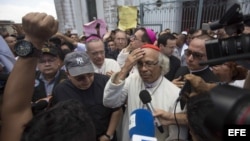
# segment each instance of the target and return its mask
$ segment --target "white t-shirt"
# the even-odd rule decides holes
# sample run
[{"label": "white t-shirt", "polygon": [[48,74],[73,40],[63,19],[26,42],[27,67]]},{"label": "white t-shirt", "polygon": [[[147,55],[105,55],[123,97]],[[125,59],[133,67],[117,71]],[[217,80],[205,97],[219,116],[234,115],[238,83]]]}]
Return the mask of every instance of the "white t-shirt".
[{"label": "white t-shirt", "polygon": [[114,59],[106,58],[105,59],[104,63],[101,68],[99,68],[95,65],[92,63],[94,68],[94,70],[97,74],[98,73],[106,75],[106,73],[111,71],[115,72],[119,72],[121,70],[119,65]]}]

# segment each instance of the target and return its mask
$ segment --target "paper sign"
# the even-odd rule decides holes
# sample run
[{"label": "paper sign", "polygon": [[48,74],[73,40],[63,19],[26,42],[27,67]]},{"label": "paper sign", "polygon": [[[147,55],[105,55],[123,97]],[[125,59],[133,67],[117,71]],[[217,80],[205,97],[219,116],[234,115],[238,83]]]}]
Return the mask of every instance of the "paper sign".
[{"label": "paper sign", "polygon": [[118,9],[119,17],[118,28],[122,30],[130,29],[132,28],[136,28],[137,24],[137,7],[135,6],[119,6]]},{"label": "paper sign", "polygon": [[105,21],[101,19],[97,19],[95,20],[90,22],[83,25],[85,35],[88,36],[92,34],[98,34],[97,29],[98,27],[99,29],[100,37],[104,37],[103,36],[107,31],[106,29],[107,25]]}]

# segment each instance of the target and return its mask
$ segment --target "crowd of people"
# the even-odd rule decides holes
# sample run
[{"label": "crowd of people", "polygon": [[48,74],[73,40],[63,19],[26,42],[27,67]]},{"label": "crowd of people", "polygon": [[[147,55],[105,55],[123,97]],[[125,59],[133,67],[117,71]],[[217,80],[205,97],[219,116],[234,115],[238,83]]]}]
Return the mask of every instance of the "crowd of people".
[{"label": "crowd of people", "polygon": [[[144,27],[139,27],[128,32],[119,29],[108,31],[102,38],[98,33],[94,33],[88,37],[74,33],[62,33],[58,31],[58,22],[51,16],[44,13],[29,13],[23,17],[22,27],[15,27],[18,33],[14,35],[4,32],[0,35],[0,70],[1,104],[0,109],[1,113],[1,140],[6,141],[89,141],[129,141],[129,121],[130,115],[134,110],[147,107],[139,98],[140,91],[147,90],[152,98],[151,104],[156,108],[152,115],[159,118],[165,133],[161,133],[155,128],[155,135],[158,141],[188,140],[193,141],[211,140],[211,136],[202,124],[205,116],[200,114],[206,111],[211,104],[206,100],[208,96],[204,92],[208,91],[219,84],[236,86],[242,88],[249,89],[250,76],[248,69],[234,61],[230,61],[214,66],[200,65],[200,62],[208,61],[205,41],[217,38],[221,39],[228,36],[200,29],[186,31],[179,33],[172,32],[169,28],[157,34],[154,30]],[[182,89],[187,80],[192,83],[192,90],[187,101],[187,107],[182,109],[178,101]],[[31,47],[30,52],[19,45],[28,42]],[[250,23],[245,23],[244,34],[249,34]]]}]

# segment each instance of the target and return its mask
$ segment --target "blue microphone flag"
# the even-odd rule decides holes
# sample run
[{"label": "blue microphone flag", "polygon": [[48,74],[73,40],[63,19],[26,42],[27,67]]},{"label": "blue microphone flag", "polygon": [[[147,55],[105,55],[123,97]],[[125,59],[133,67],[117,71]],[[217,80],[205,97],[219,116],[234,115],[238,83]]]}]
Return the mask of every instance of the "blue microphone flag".
[{"label": "blue microphone flag", "polygon": [[155,133],[154,118],[151,112],[145,109],[136,109],[130,114],[129,125],[129,134],[131,139],[133,135],[138,135],[150,137],[155,137]]}]

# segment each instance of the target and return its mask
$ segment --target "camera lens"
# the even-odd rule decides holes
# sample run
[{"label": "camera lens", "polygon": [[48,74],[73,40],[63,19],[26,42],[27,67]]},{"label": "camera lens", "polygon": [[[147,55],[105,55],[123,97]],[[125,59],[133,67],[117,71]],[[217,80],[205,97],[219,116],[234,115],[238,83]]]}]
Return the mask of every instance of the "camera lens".
[{"label": "camera lens", "polygon": [[232,55],[236,55],[245,53],[249,53],[250,51],[250,36],[248,35],[243,35],[241,36],[236,36],[221,40],[221,43],[224,53],[225,56]]},{"label": "camera lens", "polygon": [[206,46],[207,58],[208,60],[212,59],[221,58],[223,57],[237,55],[246,53],[250,53],[250,35],[242,35],[240,36],[233,36],[228,38],[222,39],[218,39],[210,40],[206,41]]}]

